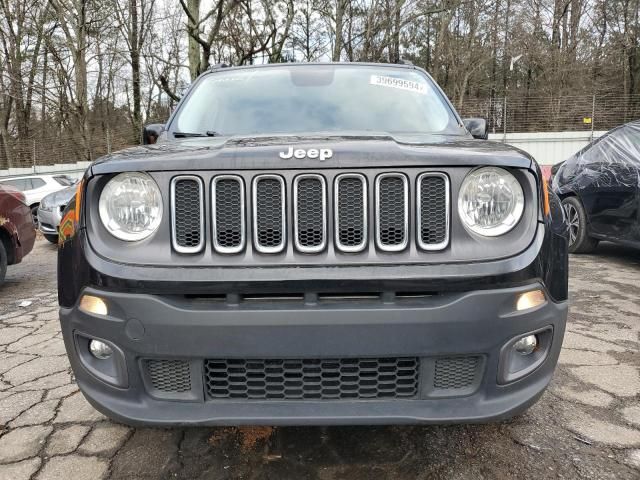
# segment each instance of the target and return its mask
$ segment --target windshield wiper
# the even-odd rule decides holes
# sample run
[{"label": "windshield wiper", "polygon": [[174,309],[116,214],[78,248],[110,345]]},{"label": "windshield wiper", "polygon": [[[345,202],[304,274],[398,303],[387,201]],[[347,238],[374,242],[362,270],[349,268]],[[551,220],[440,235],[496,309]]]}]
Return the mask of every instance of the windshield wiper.
[{"label": "windshield wiper", "polygon": [[173,132],[173,136],[178,138],[197,137],[210,137],[219,136],[220,134],[219,132],[211,131],[207,131],[204,133],[182,132]]}]

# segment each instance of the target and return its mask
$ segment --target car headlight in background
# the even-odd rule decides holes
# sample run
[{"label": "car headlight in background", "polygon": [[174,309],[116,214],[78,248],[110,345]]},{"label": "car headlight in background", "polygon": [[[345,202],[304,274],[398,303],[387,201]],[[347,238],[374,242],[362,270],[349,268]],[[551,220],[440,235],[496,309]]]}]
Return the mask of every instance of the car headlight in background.
[{"label": "car headlight in background", "polygon": [[145,239],[155,232],[160,224],[163,212],[163,207],[161,193],[156,183],[148,174],[140,172],[125,172],[117,175],[107,183],[101,194],[99,202],[99,211],[101,220],[107,230],[116,238],[127,241],[137,241]]},{"label": "car headlight in background", "polygon": [[38,207],[39,207],[40,210],[46,211],[50,211],[51,209],[47,202],[46,197],[44,197],[40,202]]},{"label": "car headlight in background", "polygon": [[522,187],[516,178],[505,169],[494,167],[484,167],[471,171],[464,180],[461,187],[458,200],[458,208],[460,217],[465,226],[472,231],[483,236],[498,236],[506,233],[515,227],[522,216],[524,208],[524,195]]}]

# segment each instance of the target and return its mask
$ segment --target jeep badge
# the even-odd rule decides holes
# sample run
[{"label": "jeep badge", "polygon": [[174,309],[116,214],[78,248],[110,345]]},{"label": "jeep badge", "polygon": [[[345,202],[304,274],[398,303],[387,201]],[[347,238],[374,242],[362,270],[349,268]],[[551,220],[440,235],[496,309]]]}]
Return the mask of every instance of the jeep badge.
[{"label": "jeep badge", "polygon": [[332,157],[333,153],[331,149],[311,149],[307,150],[301,149],[293,149],[293,147],[289,147],[288,151],[279,153],[280,158],[287,160],[293,157],[297,159],[304,159],[305,157],[311,159],[319,159],[321,162]]}]

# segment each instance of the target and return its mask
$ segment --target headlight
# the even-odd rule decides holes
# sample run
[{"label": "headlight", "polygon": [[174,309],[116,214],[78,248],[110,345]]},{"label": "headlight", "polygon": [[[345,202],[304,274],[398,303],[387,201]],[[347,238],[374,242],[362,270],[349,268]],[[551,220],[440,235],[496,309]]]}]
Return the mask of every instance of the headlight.
[{"label": "headlight", "polygon": [[163,210],[161,193],[155,181],[147,174],[139,172],[129,172],[119,174],[109,181],[102,191],[99,202],[99,211],[102,222],[107,230],[116,238],[127,241],[138,241],[146,238],[156,231],[161,221]]},{"label": "headlight", "polygon": [[458,199],[458,208],[460,217],[465,226],[475,233],[485,236],[496,236],[504,234],[514,228],[522,216],[524,208],[524,194],[521,186],[517,179],[510,173],[502,168],[490,167],[485,167],[474,170],[463,180]]}]

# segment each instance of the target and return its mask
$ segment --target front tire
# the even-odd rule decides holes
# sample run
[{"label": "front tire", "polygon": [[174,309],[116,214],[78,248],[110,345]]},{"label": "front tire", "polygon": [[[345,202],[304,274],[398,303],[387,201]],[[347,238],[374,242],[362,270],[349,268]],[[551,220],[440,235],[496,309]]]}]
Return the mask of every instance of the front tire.
[{"label": "front tire", "polygon": [[4,281],[5,277],[7,268],[8,260],[7,253],[3,242],[1,238],[0,240],[0,284],[1,286]]},{"label": "front tire", "polygon": [[591,253],[597,246],[599,241],[589,236],[587,230],[587,217],[584,208],[578,198],[574,197],[568,197],[562,201],[569,225],[569,253]]},{"label": "front tire", "polygon": [[39,224],[38,216],[38,212],[39,204],[35,204],[30,207],[31,209],[32,216],[34,225],[36,229],[38,228]]},{"label": "front tire", "polygon": [[43,234],[46,240],[53,244],[57,244],[58,242],[58,235],[50,234]]}]

